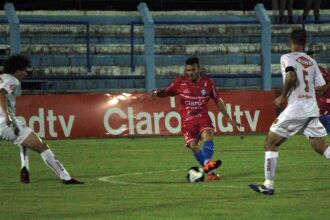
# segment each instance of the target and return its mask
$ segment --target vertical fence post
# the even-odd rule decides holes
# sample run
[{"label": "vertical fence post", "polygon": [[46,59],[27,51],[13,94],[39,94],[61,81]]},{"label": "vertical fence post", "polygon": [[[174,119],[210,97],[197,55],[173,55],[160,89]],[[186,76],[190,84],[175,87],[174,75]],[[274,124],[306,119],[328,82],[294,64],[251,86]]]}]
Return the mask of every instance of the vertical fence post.
[{"label": "vertical fence post", "polygon": [[130,45],[131,43],[130,50],[131,48],[130,57],[131,73],[134,73],[135,71],[134,55],[134,37],[135,39],[134,30],[134,25],[135,27],[133,20],[130,24]]},{"label": "vertical fence post", "polygon": [[91,75],[92,74],[91,63],[90,56],[91,58],[90,45],[90,25],[88,21],[85,25],[86,25],[86,59],[87,71],[87,75]]},{"label": "vertical fence post", "polygon": [[271,80],[271,24],[270,19],[265,9],[263,4],[260,3],[256,5],[254,9],[258,19],[261,25],[261,56],[262,84],[262,89],[265,90],[271,90],[272,85]]},{"label": "vertical fence post", "polygon": [[[20,41],[21,43],[20,34],[20,24],[13,4],[6,2],[4,6],[6,17],[8,21],[9,25],[10,33],[9,40],[10,38],[10,55],[17,54],[21,53],[20,52]],[[16,88],[16,93],[17,95],[21,95],[22,91],[21,85]]]},{"label": "vertical fence post", "polygon": [[20,53],[20,26],[18,17],[17,17],[15,9],[13,4],[11,3],[5,3],[4,10],[5,8],[5,13],[9,24],[10,34],[10,53],[11,55]]},{"label": "vertical fence post", "polygon": [[155,37],[154,22],[150,12],[146,4],[145,3],[141,3],[138,5],[138,9],[143,21],[144,25],[144,55],[145,59],[146,77],[145,82],[146,80],[146,84],[145,88],[146,92],[150,92],[152,90],[156,88],[155,77],[155,48],[154,50],[155,44]]}]

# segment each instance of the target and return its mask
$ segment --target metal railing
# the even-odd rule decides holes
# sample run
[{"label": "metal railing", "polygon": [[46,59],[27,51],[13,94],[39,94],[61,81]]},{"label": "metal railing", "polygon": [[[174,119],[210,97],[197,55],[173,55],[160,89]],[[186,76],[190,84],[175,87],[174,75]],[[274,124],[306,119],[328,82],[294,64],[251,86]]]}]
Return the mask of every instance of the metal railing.
[{"label": "metal railing", "polygon": [[[258,24],[260,23],[256,20],[257,21],[222,21],[218,22],[212,21],[194,21],[196,22],[190,21],[176,21],[158,22],[154,22],[155,25],[212,25],[231,24]],[[135,54],[134,47],[135,42],[134,44],[135,35],[134,30],[135,26],[142,25],[144,24],[141,22],[131,22],[130,25],[130,65],[132,74],[134,71],[135,73],[135,69],[134,56]]]},{"label": "metal railing", "polygon": [[91,55],[90,48],[90,26],[89,22],[77,21],[54,21],[36,20],[25,20],[27,19],[19,21],[22,24],[62,24],[69,25],[67,24],[81,25],[85,25],[86,35],[85,34],[86,46],[86,64],[87,72],[90,73],[91,73],[91,63],[90,59]]}]

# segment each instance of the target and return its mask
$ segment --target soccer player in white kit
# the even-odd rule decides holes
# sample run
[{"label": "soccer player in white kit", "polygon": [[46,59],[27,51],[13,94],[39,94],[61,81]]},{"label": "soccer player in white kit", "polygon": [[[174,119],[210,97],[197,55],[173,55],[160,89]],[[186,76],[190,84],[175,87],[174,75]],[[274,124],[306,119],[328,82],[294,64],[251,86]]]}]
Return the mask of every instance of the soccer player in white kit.
[{"label": "soccer player in white kit", "polygon": [[315,96],[315,90],[321,91],[327,88],[321,73],[315,60],[303,52],[306,42],[306,31],[302,29],[292,30],[290,38],[291,53],[285,54],[281,56],[281,65],[283,80],[284,84],[280,95],[274,100],[274,104],[279,107],[288,98],[288,104],[284,111],[274,120],[264,144],[265,150],[265,161],[264,166],[265,180],[263,184],[250,184],[249,187],[254,191],[268,195],[273,195],[275,191],[274,188],[274,180],[278,156],[278,147],[290,137],[301,131],[308,137],[310,144],[315,151],[330,160],[330,147],[325,143],[324,138],[327,134],[325,129],[319,120],[319,111]]},{"label": "soccer player in white kit", "polygon": [[3,139],[12,141],[15,145],[23,146],[39,153],[46,165],[52,169],[55,173],[61,179],[63,184],[80,184],[83,183],[71,177],[70,175],[64,167],[56,158],[53,152],[49,148],[47,144],[43,143],[39,136],[22,122],[15,117],[15,106],[17,89],[20,85],[20,81],[27,75],[27,69],[30,64],[30,60],[22,55],[12,55],[4,63],[3,72],[5,73],[0,75],[0,134]]}]

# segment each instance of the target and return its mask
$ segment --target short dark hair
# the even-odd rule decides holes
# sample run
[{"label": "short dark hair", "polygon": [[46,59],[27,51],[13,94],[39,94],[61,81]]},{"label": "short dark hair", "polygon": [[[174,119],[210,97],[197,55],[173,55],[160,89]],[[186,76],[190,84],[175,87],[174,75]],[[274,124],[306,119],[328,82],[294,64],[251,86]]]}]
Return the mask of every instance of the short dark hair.
[{"label": "short dark hair", "polygon": [[197,64],[199,68],[200,64],[199,66],[199,59],[196,57],[191,57],[187,59],[185,63],[186,65],[190,65]]},{"label": "short dark hair", "polygon": [[310,49],[308,50],[307,50],[306,54],[310,56],[314,56],[315,52],[314,50]]},{"label": "short dark hair", "polygon": [[305,46],[306,42],[307,34],[305,30],[303,29],[296,29],[292,31],[291,34],[290,38],[293,43],[296,44],[303,46]]},{"label": "short dark hair", "polygon": [[18,70],[23,70],[27,69],[30,65],[30,61],[26,56],[19,54],[15,55],[13,55],[8,58],[8,59],[4,61],[3,68],[3,73],[13,74]]}]

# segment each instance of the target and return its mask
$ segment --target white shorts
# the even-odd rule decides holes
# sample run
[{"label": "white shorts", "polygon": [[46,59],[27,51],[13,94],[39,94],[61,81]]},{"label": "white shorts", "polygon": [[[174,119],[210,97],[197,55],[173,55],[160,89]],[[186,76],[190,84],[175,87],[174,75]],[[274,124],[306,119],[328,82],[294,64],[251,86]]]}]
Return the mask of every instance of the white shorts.
[{"label": "white shorts", "polygon": [[270,131],[274,132],[282,137],[287,138],[292,136],[301,131],[308,137],[323,137],[327,135],[327,134],[326,130],[319,120],[319,118],[291,118],[293,117],[288,118],[285,114],[280,114],[280,115],[273,123],[270,128]]},{"label": "white shorts", "polygon": [[3,139],[13,141],[14,144],[19,145],[25,140],[32,131],[29,127],[28,127],[22,122],[15,117],[13,120],[14,120],[19,130],[19,132],[17,136],[15,135],[13,126],[9,126],[9,128],[5,122],[2,122],[0,125],[0,134]]}]

